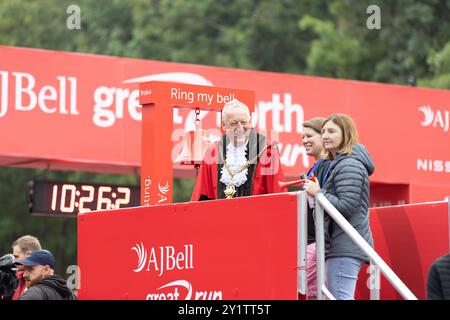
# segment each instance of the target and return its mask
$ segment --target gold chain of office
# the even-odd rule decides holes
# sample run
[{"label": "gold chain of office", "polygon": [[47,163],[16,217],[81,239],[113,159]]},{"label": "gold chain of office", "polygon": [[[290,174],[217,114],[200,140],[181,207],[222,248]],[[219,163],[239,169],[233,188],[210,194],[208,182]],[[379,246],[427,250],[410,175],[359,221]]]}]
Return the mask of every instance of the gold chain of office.
[{"label": "gold chain of office", "polygon": [[[263,152],[267,149],[268,146],[266,145],[257,156],[256,156],[252,159],[246,162],[244,166],[236,172],[234,174],[228,166],[226,160],[224,159],[223,148],[220,153],[221,159],[224,165],[224,166],[232,178],[236,175],[248,168],[255,160],[261,156]],[[275,145],[275,143],[274,143],[269,146],[271,146]]]},{"label": "gold chain of office", "polygon": [[[241,169],[234,173],[231,170],[228,166],[225,159],[224,160],[223,150],[221,150],[220,154],[222,162],[224,163],[224,166],[230,175],[232,180],[233,180],[235,175],[241,172],[249,167],[257,158],[261,156],[263,152],[267,149],[268,146],[266,145],[257,156],[252,159],[251,161],[247,161],[246,163]],[[235,185],[228,185],[226,189],[224,191],[226,198],[229,199],[233,198],[234,194],[236,193],[236,189]],[[271,146],[276,144],[274,143],[275,144],[271,144]]]}]

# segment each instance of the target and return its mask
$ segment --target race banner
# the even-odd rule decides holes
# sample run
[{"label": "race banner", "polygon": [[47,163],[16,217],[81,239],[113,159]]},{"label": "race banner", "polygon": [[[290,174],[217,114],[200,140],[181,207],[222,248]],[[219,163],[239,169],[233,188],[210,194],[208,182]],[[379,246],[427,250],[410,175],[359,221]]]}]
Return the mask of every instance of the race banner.
[{"label": "race banner", "polygon": [[155,206],[82,214],[78,215],[78,260],[81,277],[80,299],[127,299],[150,300],[247,300],[297,299],[297,196],[290,194],[278,194],[222,200]]},{"label": "race banner", "polygon": [[[134,174],[139,173],[141,158],[141,131],[142,109],[139,103],[139,84],[148,81],[169,81],[188,84],[231,88],[255,91],[255,105],[252,119],[254,127],[268,135],[278,137],[283,171],[287,177],[296,178],[313,164],[313,160],[307,156],[302,143],[302,122],[317,116],[327,116],[333,113],[348,113],[355,121],[361,142],[367,147],[375,162],[375,172],[371,179],[372,183],[388,186],[403,186],[407,189],[389,199],[385,199],[383,194],[374,196],[378,202],[396,204],[443,199],[448,193],[450,182],[450,150],[449,145],[450,91],[287,74],[104,56],[34,49],[0,46],[0,136],[0,165],[10,166]],[[195,121],[195,110],[176,108],[173,114],[173,129],[193,130]],[[220,129],[220,112],[204,110],[200,113],[203,129]],[[193,167],[174,166],[174,176],[194,177]],[[174,146],[179,144],[182,138],[168,142]]]}]

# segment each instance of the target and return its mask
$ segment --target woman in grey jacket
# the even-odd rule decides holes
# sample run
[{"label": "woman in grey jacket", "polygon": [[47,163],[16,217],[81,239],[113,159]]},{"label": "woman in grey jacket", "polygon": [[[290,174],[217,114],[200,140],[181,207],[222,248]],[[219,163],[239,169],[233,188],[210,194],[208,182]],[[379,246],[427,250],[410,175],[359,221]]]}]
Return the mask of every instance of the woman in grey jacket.
[{"label": "woman in grey jacket", "polygon": [[[327,118],[322,126],[322,140],[324,144],[326,158],[332,160],[329,176],[325,186],[320,187],[317,182],[309,181],[305,184],[305,189],[309,194],[314,196],[320,191],[350,223],[369,244],[373,247],[373,240],[369,222],[369,177],[374,171],[374,164],[368,152],[364,146],[357,143],[357,134],[356,129],[351,118],[344,114],[336,114]],[[363,252],[327,214],[325,220],[325,234],[327,241],[326,265],[327,285],[330,291],[336,299],[341,300],[353,299],[358,275],[362,263],[368,263],[369,259]]]}]

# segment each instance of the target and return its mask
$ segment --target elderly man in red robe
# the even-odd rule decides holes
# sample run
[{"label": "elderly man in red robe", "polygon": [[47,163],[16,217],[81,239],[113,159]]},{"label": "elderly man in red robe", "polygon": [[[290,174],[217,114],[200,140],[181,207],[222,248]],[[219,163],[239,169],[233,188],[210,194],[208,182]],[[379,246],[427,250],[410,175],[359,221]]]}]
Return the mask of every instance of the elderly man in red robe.
[{"label": "elderly man in red robe", "polygon": [[251,118],[248,106],[237,100],[233,100],[225,105],[222,111],[222,126],[225,132],[220,141],[212,144],[206,150],[192,196],[190,201],[230,198],[281,192],[278,182],[284,180],[278,151],[276,145],[269,142],[265,136],[256,132],[251,126]]}]

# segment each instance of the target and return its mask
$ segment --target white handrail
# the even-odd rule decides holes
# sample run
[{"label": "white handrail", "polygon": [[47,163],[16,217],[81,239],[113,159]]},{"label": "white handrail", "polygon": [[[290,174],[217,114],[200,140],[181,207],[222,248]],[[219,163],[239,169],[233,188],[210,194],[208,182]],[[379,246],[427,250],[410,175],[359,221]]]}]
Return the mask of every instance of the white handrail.
[{"label": "white handrail", "polygon": [[370,285],[370,300],[380,300],[380,285],[381,287],[380,278],[380,268],[371,261],[370,260],[370,265],[368,270],[370,275],[369,277]]},{"label": "white handrail", "polygon": [[325,285],[323,287],[322,285],[322,290],[324,295],[330,300],[336,300],[336,299],[331,293]]},{"label": "white handrail", "polygon": [[[353,227],[329,201],[321,192],[316,195],[316,236],[318,263],[317,284],[318,288],[322,288],[324,278],[321,274],[322,279],[319,281],[319,259],[319,253],[321,254],[324,260],[324,236],[323,213],[322,206],[330,216],[342,229],[364,252],[371,260],[373,264],[379,267],[381,272],[400,294],[404,298],[408,300],[417,300],[416,296],[412,293],[400,279],[376,252]],[[318,299],[323,298],[322,290],[318,290]]]},{"label": "white handrail", "polygon": [[317,264],[316,262],[317,274],[317,300],[324,300],[324,292],[322,289],[325,285],[325,243],[324,236],[317,236],[318,235],[324,235],[324,218],[323,209],[320,205],[316,205],[315,211],[315,215],[316,221],[315,219],[316,232],[316,256]]},{"label": "white handrail", "polygon": [[298,282],[297,287],[300,294],[307,296],[307,196],[305,192],[297,192],[297,206],[298,210],[297,219],[297,240],[298,262],[297,260],[298,268]]}]

